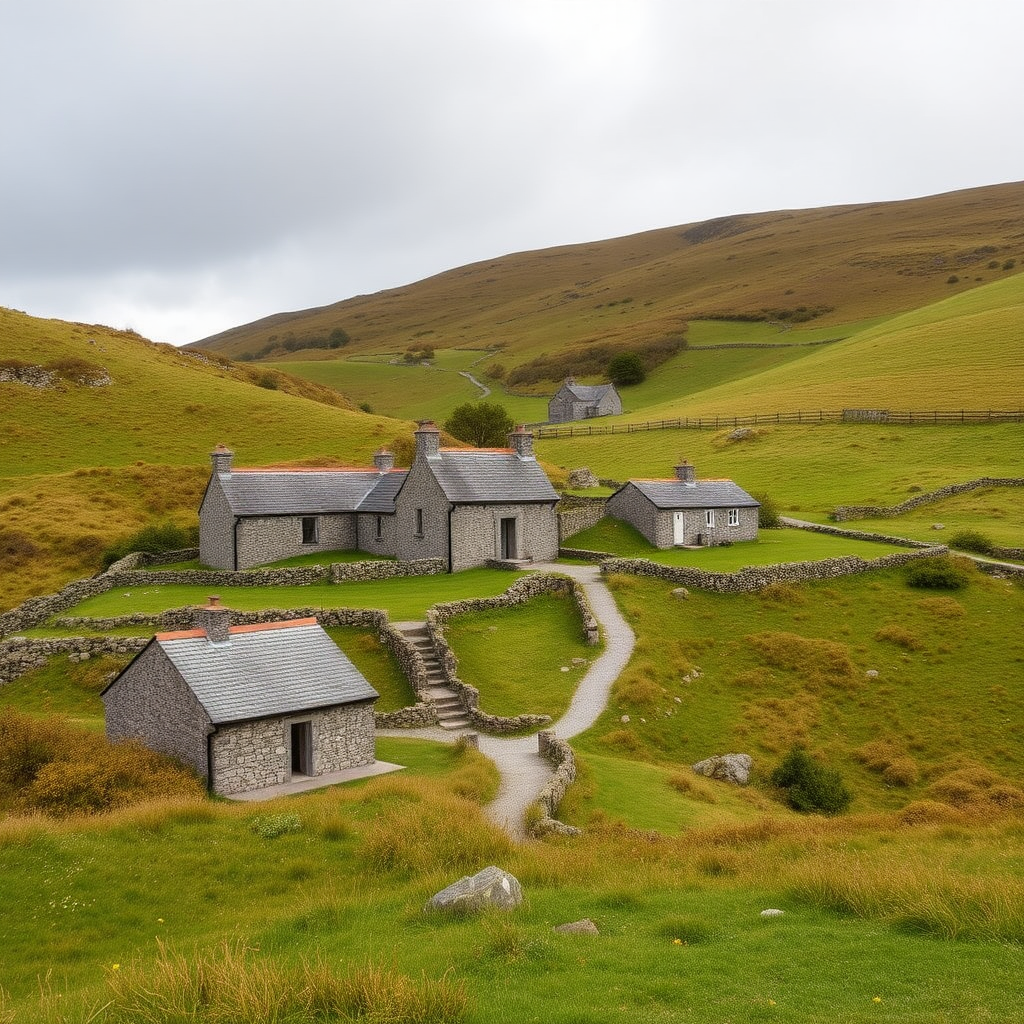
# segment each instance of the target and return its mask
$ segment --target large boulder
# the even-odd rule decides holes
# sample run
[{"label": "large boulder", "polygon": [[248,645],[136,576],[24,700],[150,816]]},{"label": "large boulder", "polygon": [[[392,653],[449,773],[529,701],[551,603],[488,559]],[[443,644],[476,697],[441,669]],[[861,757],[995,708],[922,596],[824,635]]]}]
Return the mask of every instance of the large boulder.
[{"label": "large boulder", "polygon": [[699,775],[740,785],[748,784],[752,761],[751,756],[746,754],[727,754],[712,757],[701,761],[692,766],[693,771]]},{"label": "large boulder", "polygon": [[570,489],[584,489],[599,487],[599,480],[591,470],[587,467],[580,467],[575,469],[570,470],[568,476],[568,485]]},{"label": "large boulder", "polygon": [[477,912],[491,906],[503,909],[512,909],[520,905],[523,899],[521,885],[514,876],[495,866],[488,866],[475,875],[464,877],[436,894],[427,903],[425,909],[465,913]]}]

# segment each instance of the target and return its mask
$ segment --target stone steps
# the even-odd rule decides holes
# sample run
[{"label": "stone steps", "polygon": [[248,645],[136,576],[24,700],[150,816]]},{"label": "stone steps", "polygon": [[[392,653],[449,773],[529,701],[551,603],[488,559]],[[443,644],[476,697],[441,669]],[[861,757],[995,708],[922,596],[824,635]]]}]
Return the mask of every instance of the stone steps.
[{"label": "stone steps", "polygon": [[447,684],[443,669],[436,655],[425,624],[416,623],[400,627],[401,632],[419,653],[426,671],[427,688],[426,695],[435,709],[441,727],[450,730],[457,730],[467,728],[471,725],[459,696]]}]

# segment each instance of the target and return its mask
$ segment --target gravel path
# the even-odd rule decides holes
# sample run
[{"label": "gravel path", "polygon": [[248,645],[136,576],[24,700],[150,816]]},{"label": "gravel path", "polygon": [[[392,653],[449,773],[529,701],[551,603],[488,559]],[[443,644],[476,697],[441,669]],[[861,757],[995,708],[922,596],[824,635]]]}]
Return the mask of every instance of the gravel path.
[{"label": "gravel path", "polygon": [[[629,660],[635,641],[634,634],[622,616],[595,566],[572,566],[557,564],[538,564],[531,568],[543,572],[555,572],[571,576],[583,586],[604,635],[605,649],[592,664],[580,683],[565,715],[549,727],[559,738],[568,739],[584,731],[594,723],[606,705],[612,685]],[[551,764],[539,755],[536,735],[504,739],[480,734],[479,742],[480,751],[493,760],[502,776],[498,796],[484,809],[487,816],[519,841],[528,838],[523,825],[526,811],[537,799],[553,772]],[[453,743],[461,734],[437,728],[380,731],[385,735],[415,737]]]}]

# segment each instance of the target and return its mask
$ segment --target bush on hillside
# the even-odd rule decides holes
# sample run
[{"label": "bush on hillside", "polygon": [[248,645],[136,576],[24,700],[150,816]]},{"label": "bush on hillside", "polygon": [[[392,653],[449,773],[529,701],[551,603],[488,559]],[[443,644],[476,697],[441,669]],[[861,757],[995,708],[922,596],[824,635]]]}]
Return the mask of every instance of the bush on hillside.
[{"label": "bush on hillside", "polygon": [[970,581],[970,575],[974,570],[970,562],[964,559],[953,558],[948,556],[922,559],[911,564],[908,568],[906,578],[909,585],[916,588],[957,590],[966,587]]},{"label": "bush on hillside", "polygon": [[103,567],[107,568],[115,562],[133,552],[155,553],[185,549],[198,546],[199,540],[198,525],[186,527],[169,522],[165,523],[148,525],[108,547],[103,554]]},{"label": "bush on hillside", "polygon": [[771,775],[771,783],[785,791],[788,804],[798,811],[834,814],[845,811],[853,796],[845,786],[838,771],[826,767],[815,760],[801,746],[794,746]]},{"label": "bush on hillside", "polygon": [[28,812],[38,811],[55,817],[102,812],[161,796],[200,795],[203,790],[197,778],[188,770],[134,742],[112,744],[101,735],[77,729],[60,718],[40,719],[7,708],[0,710],[0,809]]},{"label": "bush on hillside", "polygon": [[994,545],[990,538],[979,531],[971,529],[964,529],[955,532],[948,537],[948,545],[959,550],[985,555],[991,555]]},{"label": "bush on hillside", "polygon": [[607,368],[607,374],[612,383],[618,386],[627,386],[642,383],[647,376],[640,355],[635,352],[624,352],[612,358],[609,362]]},{"label": "bush on hillside", "polygon": [[781,527],[780,517],[781,513],[778,503],[773,497],[763,492],[752,492],[750,496],[760,503],[758,511],[758,526],[762,529],[773,529]]}]

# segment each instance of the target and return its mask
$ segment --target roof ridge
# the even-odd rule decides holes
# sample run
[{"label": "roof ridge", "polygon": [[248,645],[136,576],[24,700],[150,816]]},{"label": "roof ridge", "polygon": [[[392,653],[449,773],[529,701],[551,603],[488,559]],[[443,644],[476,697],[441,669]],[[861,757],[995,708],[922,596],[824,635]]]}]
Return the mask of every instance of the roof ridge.
[{"label": "roof ridge", "polygon": [[[297,619],[274,621],[262,623],[242,624],[229,627],[229,634],[248,633],[299,626],[314,625],[318,624],[318,620],[314,616]],[[159,641],[165,641],[183,639],[203,638],[208,635],[203,628],[193,628],[186,630],[172,631],[156,633],[154,638]]]}]

